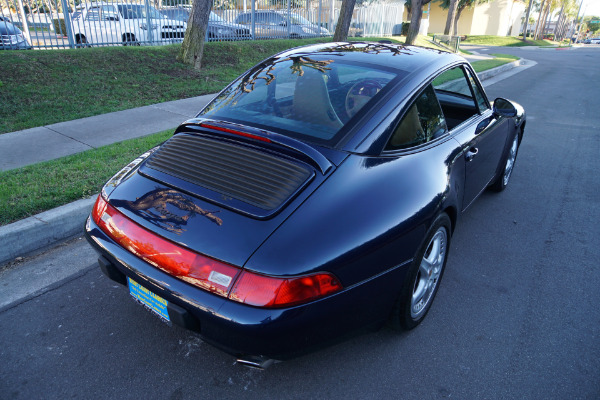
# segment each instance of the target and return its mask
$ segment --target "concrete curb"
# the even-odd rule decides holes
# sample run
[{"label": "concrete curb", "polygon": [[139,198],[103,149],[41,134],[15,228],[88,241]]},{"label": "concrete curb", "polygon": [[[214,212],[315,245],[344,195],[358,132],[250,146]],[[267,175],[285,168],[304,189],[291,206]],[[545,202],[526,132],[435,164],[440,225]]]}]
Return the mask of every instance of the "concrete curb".
[{"label": "concrete curb", "polygon": [[[97,195],[88,199],[84,199],[53,209],[5,226],[0,227],[0,266],[16,258],[59,242],[77,234],[83,233],[84,221],[91,211],[92,207]],[[492,69],[478,73],[479,78],[483,81],[520,66],[523,60],[517,61]]]},{"label": "concrete curb", "polygon": [[90,198],[79,200],[13,223],[5,226],[0,227],[0,265],[31,252],[56,243],[83,232],[84,223],[92,208],[97,195]]},{"label": "concrete curb", "polygon": [[502,65],[498,67],[488,70],[477,73],[478,77],[482,82],[495,76],[520,66],[522,64],[523,60],[520,59],[507,64]]}]

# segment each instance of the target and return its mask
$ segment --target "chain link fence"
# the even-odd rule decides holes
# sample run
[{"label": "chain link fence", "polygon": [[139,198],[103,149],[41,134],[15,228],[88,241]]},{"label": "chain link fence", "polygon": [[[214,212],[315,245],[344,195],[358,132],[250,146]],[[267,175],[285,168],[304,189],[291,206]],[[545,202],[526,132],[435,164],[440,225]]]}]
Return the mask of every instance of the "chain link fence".
[{"label": "chain link fence", "polygon": [[[22,49],[26,48],[49,49],[120,45],[157,45],[175,43],[183,41],[191,9],[190,0],[121,0],[97,2],[80,2],[76,0],[0,0],[0,49]],[[206,40],[211,41],[253,40],[281,38],[307,38],[333,35],[340,11],[341,1],[337,0],[215,0],[209,21]],[[383,36],[400,35],[404,2],[389,2],[378,1],[363,3],[359,1],[354,11],[349,36]]]}]

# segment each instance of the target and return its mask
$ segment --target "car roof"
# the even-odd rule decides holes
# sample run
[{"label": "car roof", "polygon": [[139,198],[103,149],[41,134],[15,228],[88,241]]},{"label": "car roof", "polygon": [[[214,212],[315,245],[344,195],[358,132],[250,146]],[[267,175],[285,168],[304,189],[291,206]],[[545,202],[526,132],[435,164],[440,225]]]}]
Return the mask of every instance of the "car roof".
[{"label": "car roof", "polygon": [[22,32],[18,27],[7,21],[0,21],[0,33],[10,35],[23,33]]},{"label": "car roof", "polygon": [[297,56],[316,57],[333,57],[337,60],[353,63],[363,63],[374,64],[384,67],[404,71],[410,73],[418,71],[432,73],[447,65],[454,64],[458,62],[465,62],[464,58],[454,54],[439,50],[415,46],[377,42],[331,42],[311,45],[296,48],[285,51],[274,56],[276,58],[281,58]]},{"label": "car roof", "polygon": [[76,10],[79,9],[87,9],[88,7],[107,6],[112,5],[139,6],[145,6],[142,4],[138,4],[122,2],[97,2],[93,1],[95,2],[90,2],[79,4],[81,5],[76,6]]}]

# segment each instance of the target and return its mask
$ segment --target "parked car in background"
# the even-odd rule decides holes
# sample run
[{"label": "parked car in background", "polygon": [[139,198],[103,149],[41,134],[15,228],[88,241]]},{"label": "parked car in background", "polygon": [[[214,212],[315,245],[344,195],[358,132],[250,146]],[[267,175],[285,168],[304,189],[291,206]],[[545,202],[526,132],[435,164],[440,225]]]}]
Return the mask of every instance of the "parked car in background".
[{"label": "parked car in background", "polygon": [[590,44],[600,44],[600,38],[591,38],[590,40]]},{"label": "parked car in background", "polygon": [[[209,16],[208,33],[208,41],[248,40],[253,38],[248,27],[228,22],[211,11]],[[169,19],[185,22],[187,23],[190,13],[190,8],[177,7],[173,8],[160,9],[160,12]]]},{"label": "parked car in background", "polygon": [[387,320],[396,329],[413,329],[425,318],[439,287],[451,246],[451,236],[462,215],[487,187],[501,192],[509,183],[526,123],[523,107],[502,97],[490,102],[471,65],[458,55],[418,47],[377,43],[355,42],[314,44],[279,53],[248,70],[214,98],[195,118],[184,122],[164,144],[145,153],[120,171],[103,187],[85,227],[86,237],[99,255],[100,268],[110,278],[126,286],[132,296],[163,319],[196,331],[204,340],[237,357],[240,363],[260,367],[313,350],[361,329],[381,327]]},{"label": "parked car in background", "polygon": [[32,49],[32,47],[25,37],[22,31],[11,23],[6,21],[0,21],[0,50],[19,50]]},{"label": "parked car in background", "polygon": [[139,45],[143,43],[153,44],[181,42],[184,36],[187,25],[185,21],[168,19],[152,6],[147,8],[142,4],[120,3],[89,3],[77,7],[76,11],[73,16],[73,33],[76,43],[81,45],[92,44],[108,44]]},{"label": "parked car in background", "polygon": [[[288,13],[283,11],[256,11],[254,19],[255,31],[255,37],[260,38],[303,38],[319,36],[327,36],[331,33],[326,29],[312,23],[297,13],[290,13],[288,19]],[[251,28],[252,22],[252,14],[248,12],[239,14],[235,19],[235,23],[241,25]]]}]

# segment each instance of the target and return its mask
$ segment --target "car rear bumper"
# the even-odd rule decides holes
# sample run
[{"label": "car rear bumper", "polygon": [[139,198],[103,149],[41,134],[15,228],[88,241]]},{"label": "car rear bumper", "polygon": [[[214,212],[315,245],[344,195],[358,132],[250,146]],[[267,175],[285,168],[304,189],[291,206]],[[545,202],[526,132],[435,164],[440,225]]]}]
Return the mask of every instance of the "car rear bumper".
[{"label": "car rear bumper", "polygon": [[406,263],[369,280],[345,289],[337,294],[306,304],[282,309],[270,309],[248,306],[202,290],[180,280],[139,259],[115,243],[101,231],[89,217],[85,227],[86,238],[100,255],[99,262],[102,271],[111,279],[126,286],[128,277],[169,302],[168,313],[172,322],[185,328],[198,332],[202,339],[220,349],[239,358],[256,357],[267,359],[284,360],[298,356],[336,342],[364,328],[378,328],[388,318],[407,269]]}]

